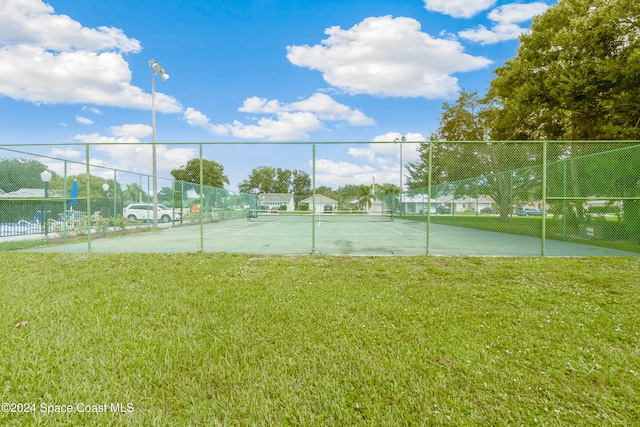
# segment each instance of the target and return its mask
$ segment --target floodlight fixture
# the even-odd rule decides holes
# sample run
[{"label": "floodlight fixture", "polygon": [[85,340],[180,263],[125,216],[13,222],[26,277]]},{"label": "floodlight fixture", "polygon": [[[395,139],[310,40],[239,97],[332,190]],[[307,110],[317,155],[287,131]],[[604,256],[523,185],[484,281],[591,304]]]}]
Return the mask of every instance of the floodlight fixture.
[{"label": "floodlight fixture", "polygon": [[166,73],[165,72],[163,68],[158,62],[153,59],[152,58],[149,62],[149,63],[151,67],[153,74],[159,74],[164,82],[168,80],[170,76]]}]

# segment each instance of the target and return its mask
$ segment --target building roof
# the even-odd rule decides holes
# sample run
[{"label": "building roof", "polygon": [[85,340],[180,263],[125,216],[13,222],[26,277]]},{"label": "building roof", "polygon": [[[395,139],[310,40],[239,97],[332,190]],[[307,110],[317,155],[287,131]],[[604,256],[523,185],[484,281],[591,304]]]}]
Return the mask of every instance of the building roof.
[{"label": "building roof", "polygon": [[[338,201],[328,197],[320,194],[316,194],[315,197],[315,202],[321,204],[334,204],[338,203]],[[313,203],[313,196],[305,199],[300,202],[300,203],[304,203],[309,204]]]},{"label": "building roof", "polygon": [[263,203],[289,203],[293,200],[293,193],[262,193],[258,195],[258,199]]},{"label": "building roof", "polygon": [[[23,188],[12,192],[4,193],[0,194],[0,197],[5,198],[43,198],[45,194],[44,189]],[[57,197],[49,192],[48,197]]]},{"label": "building roof", "polygon": [[[36,199],[45,197],[45,190],[41,188],[22,188],[15,191],[6,193],[0,191],[0,198],[10,199],[17,198],[28,199],[32,198]],[[61,190],[52,189],[54,190],[49,189],[47,196],[49,198],[63,198]]]},{"label": "building roof", "polygon": [[[486,196],[479,196],[477,199],[464,195],[454,199],[454,195],[443,195],[431,199],[431,203],[449,204],[450,203],[472,203],[476,201],[476,199],[478,203],[492,203],[494,202],[491,198],[487,199]],[[410,196],[406,194],[402,194],[401,199],[401,203],[425,203],[429,202],[429,197],[425,194],[418,194]]]}]

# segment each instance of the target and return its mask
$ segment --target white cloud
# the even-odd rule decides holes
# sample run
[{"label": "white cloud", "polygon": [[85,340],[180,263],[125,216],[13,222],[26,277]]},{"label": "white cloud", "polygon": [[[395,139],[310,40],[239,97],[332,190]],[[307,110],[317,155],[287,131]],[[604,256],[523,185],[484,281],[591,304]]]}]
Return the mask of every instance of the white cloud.
[{"label": "white cloud", "polygon": [[424,0],[425,6],[427,10],[446,14],[458,18],[469,18],[484,10],[486,10],[495,5],[496,0]]},{"label": "white cloud", "polygon": [[260,98],[256,96],[247,99],[243,102],[243,106],[237,110],[241,112],[254,113],[266,113],[275,114],[283,109],[282,105],[276,100],[268,100],[265,98]]},{"label": "white cloud", "polygon": [[374,137],[373,142],[384,142],[388,141],[395,142],[401,141],[403,136],[406,142],[422,142],[426,141],[425,137],[420,133],[409,133],[403,134],[399,132],[388,132],[388,133]]},{"label": "white cloud", "polygon": [[82,111],[87,111],[92,113],[96,115],[102,115],[102,114],[101,110],[95,107],[90,107],[84,106],[82,109]]},{"label": "white cloud", "polygon": [[264,98],[252,97],[245,100],[237,111],[254,114],[268,114],[272,117],[255,118],[255,124],[246,124],[237,120],[230,124],[212,124],[209,118],[202,113],[190,107],[185,110],[184,117],[190,125],[203,128],[215,135],[231,135],[237,138],[276,141],[304,139],[309,138],[309,133],[324,128],[325,122],[344,121],[354,126],[366,126],[375,124],[374,120],[368,117],[359,110],[354,110],[347,106],[339,103],[326,94],[317,93],[306,99],[291,103],[282,103],[277,100],[268,100]]},{"label": "white cloud", "polygon": [[135,139],[148,137],[148,136],[152,135],[153,130],[151,126],[144,124],[126,124],[118,126],[113,126],[109,128],[110,132],[116,137],[123,138],[133,138]]},{"label": "white cloud", "polygon": [[403,134],[396,132],[391,132],[383,135],[377,136],[372,140],[375,142],[392,141],[396,142],[393,146],[389,144],[384,144],[380,145],[376,144],[371,144],[371,149],[375,152],[386,154],[391,154],[399,157],[399,149],[396,145],[404,136],[405,140],[402,144],[402,149],[403,163],[416,161],[419,157],[419,154],[417,150],[421,142],[425,142],[427,139],[420,133],[409,133]]},{"label": "white cloud", "polygon": [[88,50],[93,51],[117,49],[123,52],[134,53],[141,51],[140,43],[136,40],[128,38],[120,29],[102,26],[95,29],[87,28],[65,15],[56,15],[53,7],[39,0],[2,0],[0,2],[3,12],[0,18],[0,39],[18,44],[24,44],[39,45],[51,50],[63,51],[68,50]]},{"label": "white cloud", "polygon": [[322,93],[316,93],[310,97],[304,100],[287,104],[283,104],[276,100],[268,100],[263,98],[253,97],[247,99],[238,111],[253,113],[278,114],[289,112],[308,112],[317,116],[319,120],[332,121],[345,121],[354,126],[363,126],[374,125],[375,121],[367,116],[359,110],[353,110],[347,106],[336,101],[331,97]]},{"label": "white cloud", "polygon": [[345,121],[354,126],[367,126],[374,125],[375,121],[367,116],[359,110],[353,110],[347,106],[339,103],[329,96],[321,93],[317,93],[305,100],[292,103],[288,108],[294,111],[310,112],[317,115],[319,119],[327,121]]},{"label": "white cloud", "polygon": [[[24,0],[20,1],[0,0],[0,45],[0,95],[5,95],[14,99],[47,104],[70,104],[83,103],[130,108],[149,109],[151,104],[151,96],[139,88],[131,85],[131,72],[123,56],[124,53],[137,53],[141,51],[140,41],[127,37],[120,29],[109,27],[87,28],[67,16],[55,14],[53,8],[39,0]],[[179,112],[183,109],[175,98],[159,93],[156,98],[156,109],[161,112]]]},{"label": "white cloud", "polygon": [[[127,124],[119,126],[114,126],[109,129],[111,135],[101,135],[96,133],[75,135],[75,139],[82,142],[96,143],[91,149],[107,155],[108,159],[100,161],[93,155],[91,164],[102,164],[115,165],[119,168],[133,172],[151,173],[152,166],[151,162],[152,154],[151,144],[140,144],[140,138],[150,135],[152,131],[150,126],[143,124]],[[185,164],[198,155],[194,148],[171,148],[163,144],[156,144],[157,156],[157,166],[159,172],[168,172]]]},{"label": "white cloud", "polygon": [[529,21],[535,16],[544,13],[549,6],[550,5],[540,2],[533,2],[535,3],[523,4],[508,4],[494,9],[488,14],[488,18],[495,22],[502,23],[512,23]]},{"label": "white cloud", "polygon": [[374,177],[381,176],[380,170],[370,165],[357,165],[353,163],[343,161],[337,162],[325,159],[318,159],[316,163],[316,179],[319,185],[325,185],[335,188],[347,184],[371,184]]},{"label": "white cloud", "polygon": [[53,147],[50,154],[53,157],[68,159],[77,159],[85,157],[85,152],[76,149],[70,148],[61,149],[57,147]]},{"label": "white cloud", "polygon": [[76,122],[86,125],[90,125],[94,123],[91,119],[81,116],[76,116]]},{"label": "white cloud", "polygon": [[368,18],[348,30],[344,30],[339,27],[330,27],[324,31],[329,36],[318,45],[288,46],[287,57],[292,64],[321,71],[325,81],[331,85],[342,89],[351,94],[367,94],[383,96],[424,97],[430,99],[453,97],[460,89],[453,73],[482,69],[491,63],[490,59],[464,54],[462,45],[454,40],[439,39],[422,32],[419,22],[411,18],[385,16]]},{"label": "white cloud", "polygon": [[189,125],[203,128],[209,132],[215,135],[225,135],[229,134],[230,130],[229,125],[215,125],[211,123],[208,117],[199,111],[189,106],[185,111],[183,116]]},{"label": "white cloud", "polygon": [[260,139],[272,141],[279,141],[301,139],[307,139],[309,136],[309,132],[322,129],[323,126],[319,119],[314,114],[307,112],[278,113],[277,118],[263,118],[258,120],[257,124],[250,124],[246,125],[236,120],[231,127],[231,132],[234,137],[245,139]]},{"label": "white cloud", "polygon": [[351,161],[335,161],[327,159],[318,160],[316,166],[316,174],[319,184],[335,187],[347,184],[371,184],[374,178],[376,183],[391,183],[399,186],[400,174],[400,140],[404,136],[406,141],[402,143],[402,153],[403,175],[407,175],[406,164],[417,160],[419,156],[417,149],[420,143],[426,141],[421,133],[412,133],[402,134],[398,132],[389,132],[389,133],[375,137],[372,143],[365,146],[360,145],[348,148],[347,153],[352,159]]},{"label": "white cloud", "polygon": [[535,16],[544,12],[549,7],[546,3],[537,2],[526,4],[510,4],[499,7],[493,10],[488,14],[488,18],[494,23],[490,29],[486,28],[484,25],[480,25],[474,29],[461,30],[458,34],[461,38],[485,45],[516,39],[521,35],[528,32],[528,28],[522,27],[518,24],[531,20]]}]

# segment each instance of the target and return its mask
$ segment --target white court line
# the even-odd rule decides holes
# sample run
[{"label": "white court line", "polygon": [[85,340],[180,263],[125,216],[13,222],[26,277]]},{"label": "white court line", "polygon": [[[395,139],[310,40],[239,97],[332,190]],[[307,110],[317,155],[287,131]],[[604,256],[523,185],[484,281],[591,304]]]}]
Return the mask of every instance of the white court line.
[{"label": "white court line", "polygon": [[[243,224],[238,223],[222,228],[214,228],[209,231],[205,232],[204,235],[208,235],[222,233],[228,234],[230,232],[235,235],[243,233],[248,231],[253,230],[259,227],[263,227],[269,223],[252,223],[248,222]],[[236,232],[232,232],[235,230],[240,230]],[[249,226],[247,224],[253,224]]]},{"label": "white court line", "polygon": [[[233,235],[241,235],[248,232],[254,231],[258,231],[262,232],[265,227],[268,229],[276,226],[281,226],[276,222],[271,223],[267,222],[262,223],[258,222],[245,222],[243,223],[237,223],[224,228],[212,229],[204,233],[206,235],[218,234],[219,233]],[[368,225],[383,229],[384,231],[394,233],[400,235],[407,235],[406,230],[412,233],[418,233],[425,234],[426,230],[402,224],[384,225],[362,219],[353,218],[354,222],[366,223]],[[317,218],[316,227],[319,228],[323,222],[321,218]],[[334,235],[353,235],[350,233],[335,233]],[[303,232],[296,235],[304,235],[308,234],[307,232]],[[416,225],[423,225],[425,224],[417,221]],[[288,235],[289,233],[279,234],[282,235]],[[399,228],[405,231],[404,232],[397,229]]]},{"label": "white court line", "polygon": [[[397,234],[404,235],[406,234],[404,233],[396,230],[390,229],[382,225],[380,225],[375,223],[369,223],[373,226],[378,227],[386,231],[390,231]],[[368,223],[370,222],[362,220],[362,222],[366,222]]]},{"label": "white court line", "polygon": [[426,222],[417,222],[417,221],[412,224],[420,225],[421,227],[419,228],[413,227],[406,225],[400,224],[394,225],[394,227],[403,228],[407,229],[413,232],[417,232],[416,231],[426,234],[426,230],[423,228],[426,228]]}]

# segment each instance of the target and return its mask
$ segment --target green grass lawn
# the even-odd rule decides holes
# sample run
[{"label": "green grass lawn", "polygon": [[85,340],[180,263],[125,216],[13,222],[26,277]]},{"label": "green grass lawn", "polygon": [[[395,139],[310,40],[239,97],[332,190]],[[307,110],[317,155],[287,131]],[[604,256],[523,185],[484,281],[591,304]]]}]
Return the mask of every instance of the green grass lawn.
[{"label": "green grass lawn", "polygon": [[[316,257],[300,257],[209,254],[151,255],[44,254],[5,252],[0,254],[1,391],[3,406],[0,425],[210,426],[215,425],[369,425],[373,426],[444,425],[635,425],[640,415],[640,261],[634,258]],[[66,409],[70,413],[46,413]]]}]

